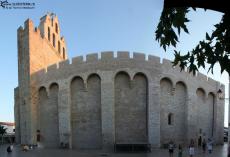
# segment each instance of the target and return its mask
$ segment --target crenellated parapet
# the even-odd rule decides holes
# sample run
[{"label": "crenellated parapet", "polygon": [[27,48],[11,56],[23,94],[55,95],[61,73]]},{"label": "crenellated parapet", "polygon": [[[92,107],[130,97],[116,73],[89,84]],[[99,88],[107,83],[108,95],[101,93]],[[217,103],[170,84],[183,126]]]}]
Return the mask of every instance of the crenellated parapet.
[{"label": "crenellated parapet", "polygon": [[[86,55],[85,60],[83,56],[78,56],[73,58],[69,60],[69,59],[53,64],[45,68],[34,74],[33,78],[35,78],[43,83],[52,81],[53,80],[63,79],[71,77],[75,75],[80,75],[83,73],[96,73],[100,73],[100,71],[112,71],[115,73],[119,71],[125,71],[131,75],[129,76],[134,76],[135,73],[139,72],[143,73],[147,75],[149,80],[154,80],[159,81],[163,78],[169,78],[173,81],[174,87],[177,82],[183,82],[188,85],[192,82],[196,82],[197,86],[204,88],[208,86],[213,87],[217,88],[216,87],[218,83],[214,80],[201,73],[197,73],[196,75],[193,75],[187,71],[183,71],[177,66],[173,67],[171,61],[164,58],[161,64],[160,58],[156,56],[150,55],[146,55],[142,53],[138,53],[134,52],[132,56],[128,51],[119,51],[115,53],[111,51],[107,51],[105,52],[101,52],[100,55],[96,53]],[[213,92],[215,89],[213,88]]]}]

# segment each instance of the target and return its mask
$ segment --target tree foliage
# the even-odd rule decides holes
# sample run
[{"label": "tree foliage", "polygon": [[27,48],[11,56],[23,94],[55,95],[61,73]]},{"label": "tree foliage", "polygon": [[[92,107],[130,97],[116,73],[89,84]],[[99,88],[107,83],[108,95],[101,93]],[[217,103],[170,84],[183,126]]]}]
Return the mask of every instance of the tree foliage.
[{"label": "tree foliage", "polygon": [[[204,63],[208,63],[209,67],[209,71],[213,73],[213,69],[215,64],[219,63],[221,69],[221,73],[226,70],[230,75],[230,17],[228,13],[225,13],[219,23],[215,25],[215,30],[210,34],[206,33],[206,38],[198,43],[197,46],[190,51],[186,53],[181,53],[180,51],[176,50],[176,46],[179,41],[178,38],[182,29],[185,33],[189,33],[188,28],[187,30],[186,23],[190,21],[186,16],[189,11],[190,11],[188,7],[182,7],[180,8],[164,8],[161,15],[159,25],[158,23],[157,29],[155,33],[156,40],[159,42],[161,47],[163,47],[165,51],[169,46],[173,46],[175,48],[174,53],[175,59],[174,57],[173,66],[179,65],[182,71],[187,67],[189,70],[189,72],[196,73],[200,67],[206,68]],[[192,9],[196,10],[195,8]]]},{"label": "tree foliage", "polygon": [[6,130],[7,130],[4,126],[0,125],[0,134],[2,137],[5,133],[6,135]]},{"label": "tree foliage", "polygon": [[3,145],[3,138],[4,134],[6,134],[7,127],[6,129],[4,126],[0,125],[0,134],[2,138],[1,137],[2,141],[1,139],[2,142],[1,142]]}]

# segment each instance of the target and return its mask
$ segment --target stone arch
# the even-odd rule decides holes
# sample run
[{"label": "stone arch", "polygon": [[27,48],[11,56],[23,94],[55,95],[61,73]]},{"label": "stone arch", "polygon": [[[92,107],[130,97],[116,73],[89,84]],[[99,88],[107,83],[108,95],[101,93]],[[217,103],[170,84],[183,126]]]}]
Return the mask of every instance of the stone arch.
[{"label": "stone arch", "polygon": [[178,82],[177,80],[176,85],[179,84],[181,84],[185,89],[187,93],[187,86],[185,82],[186,81],[181,80],[179,81]]},{"label": "stone arch", "polygon": [[[44,116],[46,113],[46,109],[48,97],[48,94],[45,87],[43,86],[39,88],[38,91],[38,114],[37,112],[38,121],[37,130],[41,130],[43,134],[45,130],[45,124],[48,124],[46,123],[45,122]],[[41,143],[44,143],[44,139],[43,136],[40,140]],[[38,140],[37,142],[39,142]]]},{"label": "stone arch", "polygon": [[57,89],[58,91],[59,87],[58,83],[54,82],[50,84],[49,89],[50,91],[55,88],[56,89]]},{"label": "stone arch", "polygon": [[143,73],[139,72],[134,75],[132,89],[134,93],[131,97],[135,97],[136,98],[132,99],[132,104],[136,106],[135,112],[137,112],[138,113],[133,113],[136,117],[136,128],[139,128],[136,130],[136,134],[140,134],[139,137],[135,137],[137,138],[137,143],[138,141],[143,142],[147,142],[148,132],[148,122],[147,118],[148,112],[147,113],[148,107],[148,80],[147,76]]},{"label": "stone arch", "polygon": [[58,35],[58,25],[59,24],[55,23],[55,31]]},{"label": "stone arch", "polygon": [[51,33],[50,32],[50,27],[48,27],[48,33],[47,35],[48,37],[49,42],[51,37],[50,36]]},{"label": "stone arch", "polygon": [[102,133],[101,114],[101,79],[98,74],[91,74],[88,76],[87,83],[87,107],[85,108],[86,114],[84,115],[87,120],[88,118],[88,128],[84,131],[85,137],[87,137],[86,143],[86,147],[89,148],[102,148]]},{"label": "stone arch", "polygon": [[149,82],[149,78],[147,74],[146,76],[146,73],[142,72],[138,72],[136,73],[135,73],[132,80],[136,79],[135,78],[135,76],[142,76],[146,79],[147,83]]},{"label": "stone arch", "polygon": [[55,46],[56,48],[56,37],[54,33],[53,34],[53,44],[52,42],[54,48]]},{"label": "stone arch", "polygon": [[173,87],[173,83],[171,79],[167,77],[165,77],[161,79],[160,82],[161,90],[165,92],[171,93]]},{"label": "stone arch", "polygon": [[78,124],[80,123],[80,116],[84,113],[80,113],[80,108],[78,104],[80,104],[84,103],[84,86],[84,82],[82,78],[78,76],[77,76],[73,78],[70,85],[71,93],[71,124],[72,142],[72,147],[75,148],[79,148],[80,146],[80,142],[78,138],[81,136],[81,129]]},{"label": "stone arch", "polygon": [[167,76],[162,76],[160,79],[160,84],[162,81],[166,81],[168,82],[172,85],[172,89],[175,84],[175,80],[171,77],[166,75]]},{"label": "stone arch", "polygon": [[162,145],[167,144],[172,138],[173,140],[174,130],[174,125],[168,125],[168,116],[170,113],[173,114],[175,113],[174,105],[173,101],[173,97],[172,92],[173,84],[170,78],[166,77],[165,77],[160,80],[160,130],[161,132],[160,137],[161,135],[160,140]]},{"label": "stone arch", "polygon": [[210,109],[209,108],[206,101],[206,93],[204,89],[202,88],[197,88],[196,92],[197,98],[195,102],[197,103],[195,103],[196,109],[195,107],[197,114],[197,129],[198,130],[194,131],[198,133],[197,137],[198,139],[198,145],[201,145],[201,142],[203,138],[207,138],[202,136],[206,136],[208,130],[207,129],[208,121],[206,113],[208,112],[206,111]]},{"label": "stone arch", "polygon": [[84,84],[84,80],[80,77],[75,77],[72,79],[70,87],[71,87],[71,116],[72,136],[72,147],[75,148],[79,149],[100,148],[102,147],[102,143],[101,120],[101,81],[100,77],[96,74],[93,74],[88,76],[87,83],[87,89],[85,89]]},{"label": "stone arch", "polygon": [[39,94],[40,93],[45,91],[46,93],[46,87],[42,86],[38,89]]},{"label": "stone arch", "polygon": [[147,96],[148,82],[146,76],[140,73],[137,73],[134,77],[132,84],[132,86],[130,86],[130,79],[129,75],[125,72],[118,72],[115,77],[115,141],[119,143],[136,143],[147,142]]},{"label": "stone arch", "polygon": [[205,101],[206,93],[204,89],[202,88],[197,88],[196,93],[197,97],[201,98],[204,103]]},{"label": "stone arch", "polygon": [[49,130],[50,138],[50,146],[53,147],[59,147],[59,122],[58,113],[59,115],[58,108],[58,99],[59,89],[59,85],[56,83],[52,83],[49,88],[49,102],[51,113],[50,118],[52,119],[49,119],[51,124],[50,127],[50,132]]},{"label": "stone arch", "polygon": [[84,83],[84,81],[83,77],[82,77],[78,75],[76,76],[74,76],[70,77],[70,87],[73,82],[74,84],[74,81],[77,81],[82,80]]},{"label": "stone arch", "polygon": [[59,40],[58,41],[58,51],[60,55],[61,53],[61,44]]},{"label": "stone arch", "polygon": [[179,80],[176,84],[175,88],[175,92],[173,100],[174,111],[175,115],[174,121],[174,125],[175,135],[174,133],[175,141],[177,141],[179,143],[185,143],[186,141],[185,136],[186,138],[186,107],[187,91],[186,85],[184,82],[180,81]]},{"label": "stone arch", "polygon": [[63,54],[63,58],[65,59],[66,58],[65,55],[65,50],[64,46],[62,50]]},{"label": "stone arch", "polygon": [[131,79],[131,75],[128,71],[124,70],[118,70],[120,71],[116,71],[113,77],[114,79],[115,81],[115,79],[118,74],[122,74],[126,75],[129,79],[130,81]]},{"label": "stone arch", "polygon": [[206,132],[207,132],[206,134],[207,138],[213,137],[214,133],[214,120],[215,104],[215,94],[211,92],[209,92],[207,100],[207,114],[206,112],[207,117]]},{"label": "stone arch", "polygon": [[66,57],[64,51],[63,54],[63,59],[67,58]]},{"label": "stone arch", "polygon": [[101,76],[100,78],[99,74],[96,73],[92,73],[88,75],[87,78],[87,85],[88,83],[90,78],[95,77],[96,77],[100,80],[101,80]]},{"label": "stone arch", "polygon": [[[49,87],[49,98],[46,91],[45,96],[46,99],[42,100],[45,101],[41,106],[41,112],[40,110],[41,120],[41,128],[40,133],[41,137],[41,141],[44,145],[45,147],[52,148],[57,148],[59,145],[59,128],[58,109],[58,94],[59,88],[57,83],[52,83]],[[44,89],[43,87],[42,90]]]},{"label": "stone arch", "polygon": [[[48,126],[49,125],[46,120],[45,116],[47,112],[46,110],[46,106],[49,104],[47,102],[48,98],[48,94],[46,88],[43,86],[38,89],[38,123],[37,130],[40,130],[40,135],[43,135],[44,134],[46,130],[46,126]],[[45,141],[45,139],[44,138],[40,138],[40,141],[43,146]],[[38,140],[37,142],[39,142]]]}]

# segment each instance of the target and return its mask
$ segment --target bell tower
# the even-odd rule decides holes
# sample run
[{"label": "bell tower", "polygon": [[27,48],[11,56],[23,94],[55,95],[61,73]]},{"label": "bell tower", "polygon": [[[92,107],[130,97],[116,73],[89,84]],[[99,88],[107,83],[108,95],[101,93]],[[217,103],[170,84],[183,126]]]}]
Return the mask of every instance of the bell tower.
[{"label": "bell tower", "polygon": [[17,34],[18,42],[18,83],[19,85],[15,93],[15,98],[17,98],[15,105],[17,109],[16,114],[18,118],[16,119],[16,123],[20,124],[20,128],[18,128],[20,135],[20,140],[22,144],[36,144],[36,133],[38,124],[37,117],[37,105],[36,107],[37,97],[36,80],[32,77],[34,73],[46,68],[50,65],[54,64],[67,59],[67,51],[65,39],[61,36],[59,23],[56,15],[52,13],[48,13],[40,19],[40,23],[38,27],[34,27],[34,23],[30,19],[26,20],[24,24],[24,29],[22,26],[18,28]]}]

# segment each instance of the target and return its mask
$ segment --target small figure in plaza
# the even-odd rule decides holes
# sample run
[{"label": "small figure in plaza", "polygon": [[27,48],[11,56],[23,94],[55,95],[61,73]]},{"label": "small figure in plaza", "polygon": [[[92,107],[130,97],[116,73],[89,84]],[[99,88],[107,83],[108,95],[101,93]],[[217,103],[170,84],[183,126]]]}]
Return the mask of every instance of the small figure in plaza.
[{"label": "small figure in plaza", "polygon": [[23,149],[22,150],[26,152],[29,150],[29,149],[28,145],[23,145]]},{"label": "small figure in plaza", "polygon": [[202,144],[202,148],[204,154],[206,152],[206,148],[207,144],[205,139],[203,139]]},{"label": "small figure in plaza", "polygon": [[13,150],[13,144],[10,145],[11,150]]},{"label": "small figure in plaza", "polygon": [[200,136],[199,135],[198,144],[199,147],[202,146],[202,137]]},{"label": "small figure in plaza", "polygon": [[195,152],[195,148],[193,147],[195,147],[193,139],[192,139],[189,146],[189,156],[192,157],[194,156]]},{"label": "small figure in plaza", "polygon": [[172,140],[169,142],[168,150],[169,148],[169,157],[173,157],[174,148],[174,144]]},{"label": "small figure in plaza", "polygon": [[195,144],[195,143],[193,139],[190,140],[190,144],[196,145]]},{"label": "small figure in plaza", "polygon": [[208,149],[209,154],[213,153],[212,152],[213,146],[213,141],[210,139],[208,139],[207,147]]},{"label": "small figure in plaza", "polygon": [[12,144],[7,147],[7,152],[10,153],[13,151],[13,145]]},{"label": "small figure in plaza", "polygon": [[182,147],[179,143],[178,150],[178,157],[182,157],[182,151],[183,153]]}]

